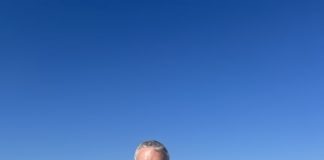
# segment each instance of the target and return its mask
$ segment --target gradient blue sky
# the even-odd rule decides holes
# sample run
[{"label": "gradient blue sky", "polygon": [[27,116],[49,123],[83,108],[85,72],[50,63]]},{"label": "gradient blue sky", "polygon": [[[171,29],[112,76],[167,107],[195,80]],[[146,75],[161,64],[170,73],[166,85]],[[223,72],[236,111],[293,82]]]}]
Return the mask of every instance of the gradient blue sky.
[{"label": "gradient blue sky", "polygon": [[0,1],[0,160],[132,160],[136,145],[145,139],[156,139],[166,144],[173,160],[323,160],[324,153],[324,2],[311,0],[277,1],[254,0],[248,1],[195,1],[191,0],[159,1],[84,1],[34,1]]}]

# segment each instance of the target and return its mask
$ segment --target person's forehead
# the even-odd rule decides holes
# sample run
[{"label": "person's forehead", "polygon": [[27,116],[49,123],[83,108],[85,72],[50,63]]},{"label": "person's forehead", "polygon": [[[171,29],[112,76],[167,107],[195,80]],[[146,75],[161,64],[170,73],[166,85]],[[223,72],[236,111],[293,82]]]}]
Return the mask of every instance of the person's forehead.
[{"label": "person's forehead", "polygon": [[163,160],[163,155],[162,153],[157,151],[153,148],[149,147],[146,147],[142,148],[138,151],[137,160]]}]

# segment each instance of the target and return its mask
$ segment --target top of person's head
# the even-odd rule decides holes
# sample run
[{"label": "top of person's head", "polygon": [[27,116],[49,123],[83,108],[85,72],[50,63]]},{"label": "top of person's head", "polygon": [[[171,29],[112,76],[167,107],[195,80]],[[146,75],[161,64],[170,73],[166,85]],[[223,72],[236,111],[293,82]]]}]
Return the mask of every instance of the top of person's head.
[{"label": "top of person's head", "polygon": [[142,142],[144,143],[139,144],[136,150],[135,154],[134,159],[137,160],[137,156],[140,149],[141,150],[143,148],[151,148],[158,152],[161,152],[159,153],[163,154],[164,160],[168,160],[170,159],[169,156],[168,151],[164,145],[160,142],[155,140],[149,140],[147,141]]}]

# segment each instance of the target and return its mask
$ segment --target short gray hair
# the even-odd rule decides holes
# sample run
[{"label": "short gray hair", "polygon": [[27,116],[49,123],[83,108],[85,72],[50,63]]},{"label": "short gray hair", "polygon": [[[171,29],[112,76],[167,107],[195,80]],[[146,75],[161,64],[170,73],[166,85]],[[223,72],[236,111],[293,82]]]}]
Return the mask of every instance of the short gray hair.
[{"label": "short gray hair", "polygon": [[164,156],[164,160],[168,160],[170,159],[169,156],[168,151],[164,145],[158,141],[154,140],[147,140],[149,141],[145,141],[139,145],[138,146],[135,152],[134,159],[135,160],[136,160],[138,152],[140,149],[148,147],[152,148],[157,151],[163,154]]}]

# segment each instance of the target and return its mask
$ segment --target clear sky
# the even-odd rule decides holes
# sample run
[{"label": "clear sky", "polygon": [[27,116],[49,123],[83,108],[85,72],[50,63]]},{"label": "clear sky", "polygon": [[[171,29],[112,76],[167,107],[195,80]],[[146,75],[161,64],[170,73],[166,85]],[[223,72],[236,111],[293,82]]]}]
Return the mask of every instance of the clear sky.
[{"label": "clear sky", "polygon": [[132,160],[136,145],[145,139],[158,139],[169,148],[171,160],[324,160],[324,2],[311,0],[277,1],[262,0],[240,1],[197,1],[191,0],[157,1],[89,0],[67,1],[5,0],[0,2],[0,160]]}]

